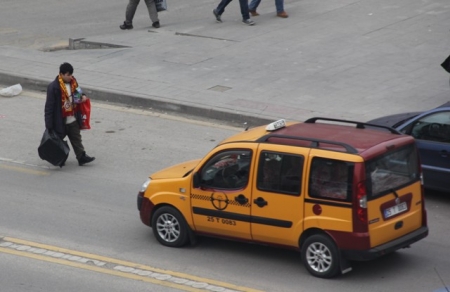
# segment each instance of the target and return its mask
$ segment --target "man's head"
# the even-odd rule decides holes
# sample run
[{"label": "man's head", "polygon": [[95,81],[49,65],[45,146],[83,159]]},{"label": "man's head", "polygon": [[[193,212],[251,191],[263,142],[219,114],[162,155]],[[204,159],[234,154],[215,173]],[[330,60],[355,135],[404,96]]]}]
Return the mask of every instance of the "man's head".
[{"label": "man's head", "polygon": [[61,63],[59,72],[62,78],[65,83],[70,83],[70,82],[72,79],[72,75],[74,70],[71,64],[70,64],[66,62],[62,64]]}]

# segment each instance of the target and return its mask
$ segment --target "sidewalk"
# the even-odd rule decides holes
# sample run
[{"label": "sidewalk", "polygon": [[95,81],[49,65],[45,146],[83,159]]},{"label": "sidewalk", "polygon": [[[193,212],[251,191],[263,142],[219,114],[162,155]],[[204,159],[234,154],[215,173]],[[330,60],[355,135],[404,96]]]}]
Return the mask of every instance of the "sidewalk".
[{"label": "sidewalk", "polygon": [[[65,61],[73,63],[78,81],[94,102],[98,100],[121,103],[161,111],[180,113],[221,120],[234,124],[248,122],[251,126],[282,118],[290,120],[304,120],[315,115],[364,121],[384,115],[407,111],[426,110],[450,101],[449,76],[439,65],[450,53],[450,2],[446,0],[425,1],[419,0],[339,0],[321,2],[315,1],[285,1],[285,7],[290,16],[287,20],[275,17],[273,0],[261,4],[255,27],[241,25],[237,1],[232,2],[223,17],[224,23],[215,23],[212,13],[213,3],[203,9],[210,12],[201,19],[187,23],[177,22],[171,11],[160,13],[164,20],[160,29],[152,29],[135,25],[135,29],[128,31],[117,30],[111,33],[85,38],[85,42],[126,46],[122,48],[66,50],[45,52],[34,49],[0,45],[0,87],[21,83],[24,89],[45,91],[47,84],[56,77],[59,65]],[[146,9],[142,2],[138,9]],[[192,0],[194,5],[201,0]]]}]

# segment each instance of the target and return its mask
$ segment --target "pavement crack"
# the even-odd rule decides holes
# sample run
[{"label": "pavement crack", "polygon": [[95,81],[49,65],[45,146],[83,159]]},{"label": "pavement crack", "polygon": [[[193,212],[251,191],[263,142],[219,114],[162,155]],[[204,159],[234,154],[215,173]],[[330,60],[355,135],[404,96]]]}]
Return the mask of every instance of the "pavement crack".
[{"label": "pavement crack", "polygon": [[185,33],[176,32],[175,35],[186,36],[193,37],[206,38],[210,39],[226,41],[234,42],[238,42],[240,41],[234,40],[233,40],[221,38],[206,36],[193,34]]},{"label": "pavement crack", "polygon": [[450,291],[445,282],[441,276],[436,268],[434,268],[435,271],[438,277],[444,286],[444,288],[445,288],[447,292],[450,292]]}]

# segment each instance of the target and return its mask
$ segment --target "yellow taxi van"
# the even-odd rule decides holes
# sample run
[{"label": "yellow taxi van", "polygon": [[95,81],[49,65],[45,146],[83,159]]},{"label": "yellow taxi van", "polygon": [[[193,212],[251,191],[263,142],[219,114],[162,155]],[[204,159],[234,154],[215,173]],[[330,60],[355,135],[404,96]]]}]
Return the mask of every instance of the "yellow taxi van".
[{"label": "yellow taxi van", "polygon": [[351,270],[351,261],[371,260],[399,249],[407,247],[428,235],[427,219],[423,191],[421,167],[414,139],[391,128],[346,120],[322,118],[312,118],[304,122],[288,122],[281,120],[245,131],[222,141],[203,158],[176,165],[152,174],[143,185],[137,197],[138,207],[141,221],[152,228],[156,238],[163,246],[178,247],[194,242],[197,235],[219,237],[296,249],[300,251],[302,260],[308,272],[317,277],[330,278]]}]

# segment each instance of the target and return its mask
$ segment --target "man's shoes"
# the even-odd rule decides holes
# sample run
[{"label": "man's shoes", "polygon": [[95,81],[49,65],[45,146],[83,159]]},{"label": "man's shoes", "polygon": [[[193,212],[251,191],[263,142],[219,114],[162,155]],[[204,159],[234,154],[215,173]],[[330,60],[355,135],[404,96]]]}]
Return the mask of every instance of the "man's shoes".
[{"label": "man's shoes", "polygon": [[213,9],[213,13],[216,19],[216,22],[220,23],[222,22],[221,17],[221,15],[219,15],[216,9]]},{"label": "man's shoes", "polygon": [[277,16],[283,18],[288,18],[288,14],[284,11],[283,11],[279,13],[277,13]]},{"label": "man's shoes", "polygon": [[251,15],[252,16],[259,16],[260,14],[255,10],[249,10],[249,12]]},{"label": "man's shoes", "polygon": [[160,28],[160,22],[158,21],[154,22],[153,21],[152,26],[155,28]]},{"label": "man's shoes", "polygon": [[120,24],[120,29],[125,30],[129,29],[133,29],[133,25],[131,23],[129,24],[125,22],[121,25]]},{"label": "man's shoes", "polygon": [[95,157],[91,157],[89,156],[85,153],[84,152],[83,156],[82,156],[78,159],[78,163],[80,167],[81,166],[85,164],[89,163],[95,160]]},{"label": "man's shoes", "polygon": [[255,22],[253,20],[249,19],[244,19],[242,20],[243,24],[245,24],[251,26],[255,24]]}]

